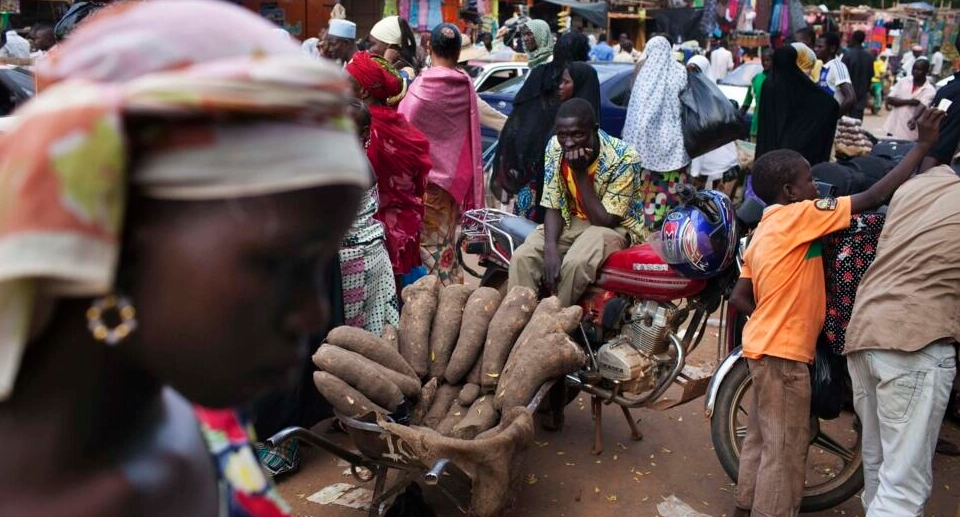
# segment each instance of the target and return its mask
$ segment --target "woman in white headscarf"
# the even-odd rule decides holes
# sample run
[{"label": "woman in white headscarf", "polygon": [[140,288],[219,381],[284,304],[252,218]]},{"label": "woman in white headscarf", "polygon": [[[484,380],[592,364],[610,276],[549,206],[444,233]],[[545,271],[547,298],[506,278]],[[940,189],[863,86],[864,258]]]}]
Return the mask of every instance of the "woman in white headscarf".
[{"label": "woman in white headscarf", "polygon": [[[726,172],[738,166],[736,145],[733,141],[692,159],[690,167],[690,174],[701,188],[710,188],[720,181]],[[702,73],[711,80],[711,69],[709,60],[701,55],[695,55],[687,63],[688,73]]]},{"label": "woman in white headscarf", "polygon": [[413,32],[407,21],[403,18],[398,16],[392,16],[383,19],[376,23],[371,30],[368,39],[370,53],[386,59],[404,76],[404,80],[408,83],[412,82],[422,69],[422,65],[417,55],[417,43]]},{"label": "woman in white headscarf", "polygon": [[682,130],[680,93],[687,87],[686,69],[674,59],[669,39],[661,34],[651,38],[646,45],[643,63],[638,71],[629,102],[622,138],[638,151],[645,172],[644,183],[645,222],[650,227],[662,220],[667,207],[672,207],[677,184],[687,180],[685,168],[691,160],[685,150]]}]

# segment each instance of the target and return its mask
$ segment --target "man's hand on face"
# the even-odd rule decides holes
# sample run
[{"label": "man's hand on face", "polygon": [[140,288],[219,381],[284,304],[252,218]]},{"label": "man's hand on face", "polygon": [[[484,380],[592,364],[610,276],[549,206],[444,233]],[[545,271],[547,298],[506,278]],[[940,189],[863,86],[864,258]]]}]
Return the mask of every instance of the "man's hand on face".
[{"label": "man's hand on face", "polygon": [[569,151],[565,151],[565,158],[569,166],[576,176],[586,175],[588,169],[593,161],[594,157],[593,149],[588,147],[582,147]]}]

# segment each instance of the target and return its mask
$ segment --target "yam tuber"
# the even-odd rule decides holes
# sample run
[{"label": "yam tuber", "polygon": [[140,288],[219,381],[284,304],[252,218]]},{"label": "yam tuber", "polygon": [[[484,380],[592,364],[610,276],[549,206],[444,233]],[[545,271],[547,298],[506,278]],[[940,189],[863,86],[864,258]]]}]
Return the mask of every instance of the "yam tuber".
[{"label": "yam tuber", "polygon": [[431,378],[421,389],[418,401],[413,411],[411,419],[411,425],[421,425],[425,419],[432,403],[438,387],[439,380],[436,378]]},{"label": "yam tuber", "polygon": [[389,413],[386,409],[379,406],[341,379],[329,373],[322,371],[315,371],[313,375],[313,380],[318,390],[337,412],[350,417],[356,418],[372,412],[384,414]]},{"label": "yam tuber", "polygon": [[398,352],[394,351],[389,345],[380,338],[369,332],[359,328],[348,326],[341,326],[331,330],[326,338],[326,343],[357,353],[383,366],[404,374],[416,377],[416,373]]},{"label": "yam tuber", "polygon": [[519,405],[524,406],[528,404],[544,382],[557,378],[574,371],[584,365],[586,358],[584,351],[564,333],[557,332],[532,339],[517,353],[512,364],[508,363],[501,376],[494,401],[495,408],[501,410]]},{"label": "yam tuber", "polygon": [[404,398],[402,391],[392,380],[382,374],[386,369],[358,354],[329,345],[323,345],[313,357],[313,362],[325,371],[339,378],[382,407],[393,411]]},{"label": "yam tuber", "polygon": [[400,325],[398,334],[399,342],[399,352],[416,373],[417,377],[423,379],[429,372],[429,340],[431,328],[437,305],[437,299],[440,288],[440,282],[438,277],[434,275],[429,275],[423,277],[414,283],[405,287],[402,292],[403,306],[400,318]]},{"label": "yam tuber", "polygon": [[447,411],[444,417],[439,423],[436,428],[437,432],[445,436],[451,436],[452,430],[466,415],[468,407],[460,404],[458,399],[454,399]]},{"label": "yam tuber", "polygon": [[440,293],[430,339],[430,348],[431,376],[443,378],[448,364],[459,336],[464,308],[474,289],[470,285],[460,284],[453,284],[442,289]]},{"label": "yam tuber", "polygon": [[481,387],[488,392],[495,390],[501,372],[516,340],[524,329],[537,306],[537,295],[533,290],[523,286],[513,286],[503,300],[488,327],[485,344],[482,355],[483,359],[480,377]]},{"label": "yam tuber", "polygon": [[466,411],[466,415],[451,431],[450,436],[463,439],[472,439],[483,432],[492,428],[499,422],[500,418],[499,414],[492,404],[492,396],[483,396],[476,400]]},{"label": "yam tuber", "polygon": [[480,397],[481,391],[479,384],[467,383],[461,388],[458,399],[463,406],[469,406]]},{"label": "yam tuber", "polygon": [[472,294],[466,304],[461,324],[459,337],[455,348],[445,371],[445,378],[451,384],[456,384],[463,379],[472,368],[480,353],[486,337],[487,328],[501,301],[500,293],[493,288],[481,287]]},{"label": "yam tuber", "polygon": [[433,400],[427,412],[422,425],[429,428],[436,429],[440,422],[446,415],[446,413],[452,404],[457,399],[460,389],[459,387],[446,384],[442,384],[437,389]]},{"label": "yam tuber", "polygon": [[[321,369],[337,375],[365,393],[354,381],[341,372],[351,367],[357,377],[362,384],[381,384],[384,380],[388,380],[398,387],[402,394],[411,398],[415,398],[419,395],[421,387],[419,381],[414,377],[400,373],[379,364],[359,354],[331,345],[323,344],[312,357],[313,362]],[[368,380],[375,377],[379,380]]]},{"label": "yam tuber", "polygon": [[390,324],[386,324],[383,328],[382,334],[382,338],[389,347],[393,350],[398,352],[398,332],[395,326]]},{"label": "yam tuber", "polygon": [[504,375],[509,367],[517,361],[517,354],[529,346],[529,342],[536,338],[548,335],[555,332],[561,332],[568,333],[576,329],[582,316],[582,311],[579,305],[561,309],[559,301],[556,297],[550,297],[541,301],[530,321],[517,340],[512,349],[501,373],[500,378]]},{"label": "yam tuber", "polygon": [[472,384],[481,385],[481,376],[483,360],[483,355],[484,354],[480,353],[477,358],[470,372],[465,379],[465,383],[470,383]]}]

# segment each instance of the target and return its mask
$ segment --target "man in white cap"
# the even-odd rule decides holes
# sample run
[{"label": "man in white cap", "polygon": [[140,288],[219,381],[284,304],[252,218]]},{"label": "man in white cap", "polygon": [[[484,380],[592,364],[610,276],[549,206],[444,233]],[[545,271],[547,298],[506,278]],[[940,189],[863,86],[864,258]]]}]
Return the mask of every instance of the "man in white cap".
[{"label": "man in white cap", "polygon": [[356,23],[342,19],[330,19],[327,33],[321,43],[321,50],[324,57],[337,61],[344,66],[358,50],[355,40],[356,36]]},{"label": "man in white cap", "polygon": [[905,75],[906,76],[911,76],[912,68],[915,61],[923,55],[923,47],[919,45],[913,45],[910,50],[903,55],[901,63],[901,68]]}]

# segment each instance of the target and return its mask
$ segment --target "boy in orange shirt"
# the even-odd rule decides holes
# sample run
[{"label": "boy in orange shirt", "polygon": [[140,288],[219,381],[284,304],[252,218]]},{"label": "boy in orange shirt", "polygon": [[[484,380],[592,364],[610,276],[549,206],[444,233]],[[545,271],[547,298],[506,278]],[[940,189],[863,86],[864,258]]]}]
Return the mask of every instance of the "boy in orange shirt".
[{"label": "boy in orange shirt", "polygon": [[767,153],[755,161],[752,172],[752,186],[756,194],[768,204],[747,252],[741,274],[729,301],[740,312],[751,316],[743,331],[743,353],[753,380],[746,435],[741,452],[734,516],[789,517],[797,515],[804,488],[806,455],[810,437],[810,408],[811,390],[808,364],[812,362],[826,306],[820,237],[849,227],[851,214],[871,210],[883,204],[901,184],[909,178],[938,137],[938,126],[945,112],[931,108],[919,119],[919,142],[894,169],[865,192],[847,197],[818,199],[809,163],[796,151],[778,150]]}]

